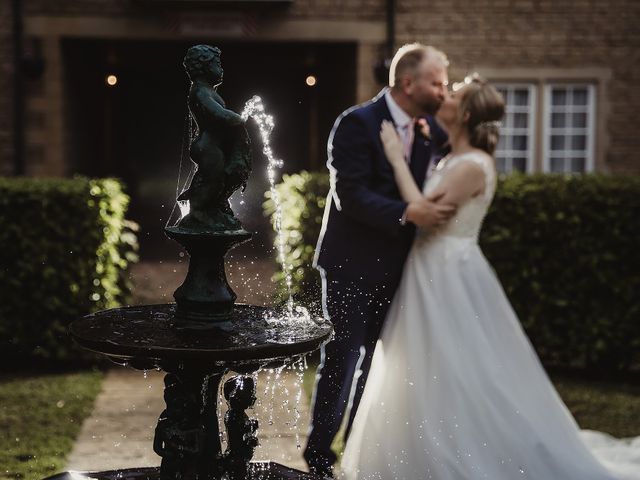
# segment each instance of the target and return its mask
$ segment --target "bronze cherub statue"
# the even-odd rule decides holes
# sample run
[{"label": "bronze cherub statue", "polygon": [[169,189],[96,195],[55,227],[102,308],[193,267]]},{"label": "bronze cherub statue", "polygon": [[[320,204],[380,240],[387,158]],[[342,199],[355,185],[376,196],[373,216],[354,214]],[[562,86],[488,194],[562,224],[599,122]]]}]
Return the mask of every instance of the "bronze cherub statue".
[{"label": "bronze cherub statue", "polygon": [[256,432],[258,425],[258,421],[247,416],[245,410],[252,407],[256,401],[255,390],[255,381],[251,376],[239,375],[228,380],[224,385],[224,396],[230,408],[225,415],[224,421],[228,435],[228,448],[224,455],[225,468],[231,480],[245,480],[247,473],[248,463],[252,457],[254,450],[259,444]]},{"label": "bronze cherub statue", "polygon": [[[191,82],[188,97],[190,119],[197,128],[189,145],[190,157],[197,167],[189,187],[178,196],[178,203],[188,203],[188,211],[175,225],[165,227],[165,233],[185,248],[190,257],[188,274],[183,283],[174,293],[176,304],[175,320],[179,328],[192,329],[215,328],[218,323],[228,321],[232,316],[236,296],[227,281],[224,266],[224,255],[234,246],[250,239],[251,234],[242,228],[240,221],[235,217],[228,200],[235,190],[245,187],[251,168],[251,148],[244,117],[227,108],[216,88],[221,85],[223,77],[220,49],[207,45],[196,45],[187,50],[183,63]],[[187,210],[184,205],[180,205],[182,211]]]},{"label": "bronze cherub statue", "polygon": [[178,201],[189,201],[190,211],[176,225],[182,229],[203,232],[235,231],[241,228],[240,223],[231,210],[228,199],[241,186],[244,190],[251,168],[251,158],[250,141],[242,116],[225,107],[225,102],[216,90],[223,80],[220,49],[206,45],[195,45],[187,51],[183,64],[192,82],[188,97],[190,115],[197,127],[197,133],[190,145],[190,158],[196,164],[197,169],[189,187],[179,195]]},{"label": "bronze cherub statue", "polygon": [[177,375],[170,373],[165,376],[164,382],[165,386],[164,397],[167,408],[161,413],[155,432],[153,447],[154,452],[162,457],[162,473],[161,480],[170,479],[181,480],[181,473],[188,469],[187,465],[194,464],[196,458],[201,455],[204,448],[204,439],[205,433],[200,421],[199,405],[197,396],[190,395]]}]

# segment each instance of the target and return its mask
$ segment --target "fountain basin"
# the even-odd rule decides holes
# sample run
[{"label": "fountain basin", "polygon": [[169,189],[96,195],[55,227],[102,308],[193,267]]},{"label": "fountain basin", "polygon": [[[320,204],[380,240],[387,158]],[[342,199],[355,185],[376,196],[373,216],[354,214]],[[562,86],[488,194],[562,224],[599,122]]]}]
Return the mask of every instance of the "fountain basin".
[{"label": "fountain basin", "polygon": [[[164,396],[167,407],[161,414],[156,428],[153,447],[155,452],[163,458],[161,468],[141,468],[88,473],[69,472],[50,478],[76,480],[87,478],[135,480],[149,479],[170,480],[216,480],[319,479],[317,475],[307,474],[273,462],[249,462],[257,443],[256,431],[259,424],[243,412],[255,403],[255,383],[251,376],[242,376],[264,368],[277,367],[292,363],[298,358],[317,349],[332,338],[333,328],[331,322],[304,315],[293,319],[274,308],[240,304],[233,306],[231,314],[222,321],[204,323],[184,321],[177,304],[159,304],[116,308],[93,313],[71,323],[70,333],[76,342],[86,349],[105,355],[114,362],[140,369],[158,368],[166,371]],[[224,390],[229,408],[224,421],[227,430],[228,446],[224,453],[220,440],[217,406],[221,379],[230,370],[242,375],[227,380]]]},{"label": "fountain basin", "polygon": [[[160,480],[160,467],[147,467],[145,468],[135,468],[109,471],[95,472],[66,472],[49,477],[43,480]],[[251,462],[248,473],[247,480],[319,480],[318,476],[299,471],[274,462]]]},{"label": "fountain basin", "polygon": [[292,358],[314,351],[330,339],[333,331],[331,323],[321,319],[304,318],[279,320],[283,316],[274,308],[236,304],[229,319],[202,330],[181,329],[182,320],[176,316],[176,304],[164,304],[124,307],[97,312],[72,323],[70,332],[75,341],[85,348],[106,355],[118,363],[126,363],[135,368],[160,368],[171,371],[177,365],[183,363],[196,363],[214,366],[219,365],[235,371],[261,368],[283,362],[289,363]]}]

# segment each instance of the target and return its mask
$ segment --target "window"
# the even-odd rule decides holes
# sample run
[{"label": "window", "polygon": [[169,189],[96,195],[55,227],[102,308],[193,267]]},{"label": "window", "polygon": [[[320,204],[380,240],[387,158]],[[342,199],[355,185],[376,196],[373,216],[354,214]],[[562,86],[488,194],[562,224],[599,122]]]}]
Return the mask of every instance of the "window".
[{"label": "window", "polygon": [[535,109],[536,102],[535,98],[536,90],[534,84],[496,84],[495,86],[505,99],[506,105],[506,111],[501,130],[499,143],[496,152],[496,163],[498,171],[508,173],[515,171],[526,172],[532,172],[534,167]]},{"label": "window", "polygon": [[594,110],[595,86],[584,84],[580,85],[552,84],[545,86],[544,150],[543,161],[543,171],[548,172],[571,173],[580,173],[594,170]]},{"label": "window", "polygon": [[520,172],[532,173],[538,171],[557,173],[579,173],[590,172],[595,169],[596,103],[596,83],[589,81],[578,83],[564,82],[560,76],[556,76],[554,80],[542,79],[534,81],[523,78],[512,82],[495,82],[494,85],[505,99],[506,109],[499,143],[495,153],[497,170],[503,173]]}]

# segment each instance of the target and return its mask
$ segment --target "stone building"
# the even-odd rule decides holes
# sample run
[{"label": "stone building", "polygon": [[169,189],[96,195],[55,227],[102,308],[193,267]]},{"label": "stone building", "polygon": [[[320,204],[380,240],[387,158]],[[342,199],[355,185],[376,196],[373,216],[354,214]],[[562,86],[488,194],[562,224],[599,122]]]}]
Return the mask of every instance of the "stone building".
[{"label": "stone building", "polygon": [[[288,150],[297,168],[321,167],[326,136],[335,115],[352,103],[366,100],[379,90],[372,68],[386,55],[388,7],[394,8],[395,45],[416,40],[443,48],[450,56],[452,78],[474,70],[500,85],[510,105],[500,152],[502,170],[639,172],[636,113],[640,103],[640,3],[632,0],[475,0],[264,0],[260,1],[100,0],[17,0],[0,2],[0,173],[14,173],[14,75],[12,5],[21,5],[24,35],[24,54],[30,67],[25,74],[24,145],[24,171],[30,175],[67,175],[78,172],[112,175],[132,166],[131,151],[139,159],[146,154],[122,129],[138,130],[141,142],[161,142],[173,130],[167,126],[145,127],[161,119],[168,120],[159,106],[177,97],[180,107],[165,111],[178,114],[178,136],[182,135],[183,90],[171,95],[155,84],[184,86],[179,59],[187,45],[197,42],[222,44],[231,86],[223,85],[239,107],[243,96],[233,86],[245,87],[245,97],[271,83],[277,78],[283,92],[274,95],[291,143],[305,144]],[[120,85],[109,87],[104,80],[110,74],[120,75]],[[317,76],[317,85],[309,88],[301,82],[309,75]],[[286,106],[287,101],[304,105],[304,110]],[[120,99],[114,92],[127,89]]]},{"label": "stone building", "polygon": [[[119,176],[126,180],[135,199],[174,190],[184,132],[186,80],[180,61],[187,47],[197,42],[221,46],[226,77],[220,92],[235,111],[254,93],[260,93],[278,121],[274,137],[275,149],[291,170],[323,168],[327,136],[336,116],[349,105],[367,100],[380,89],[373,70],[389,55],[389,46],[418,41],[445,49],[451,62],[450,78],[460,80],[466,72],[477,71],[500,87],[509,103],[498,157],[500,170],[640,173],[636,116],[640,103],[640,3],[635,0],[239,0],[13,0],[0,3],[0,174],[7,175],[22,171],[28,175],[67,176],[76,173]],[[22,9],[22,96],[15,89],[14,12]],[[15,157],[15,120],[23,124],[24,155]],[[22,98],[24,107],[16,116],[16,100]]]}]

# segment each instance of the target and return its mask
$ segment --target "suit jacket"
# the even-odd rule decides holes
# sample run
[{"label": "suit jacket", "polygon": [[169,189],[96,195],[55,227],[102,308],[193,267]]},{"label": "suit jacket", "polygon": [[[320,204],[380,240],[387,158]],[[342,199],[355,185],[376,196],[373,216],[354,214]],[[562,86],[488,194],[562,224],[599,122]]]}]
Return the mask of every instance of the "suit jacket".
[{"label": "suit jacket", "polygon": [[[400,278],[404,263],[415,234],[415,228],[412,224],[401,225],[400,221],[407,204],[402,199],[396,184],[391,166],[386,158],[380,138],[380,128],[383,120],[393,121],[384,96],[385,89],[369,102],[351,108],[340,115],[334,125],[328,141],[328,165],[331,181],[331,186],[324,213],[323,223],[313,264],[328,274],[358,281],[371,286],[385,284],[395,289]],[[425,138],[416,127],[410,166],[413,176],[419,186],[423,185],[431,155],[437,162],[445,152],[446,135],[432,117],[427,117],[431,132],[430,139]]]}]

